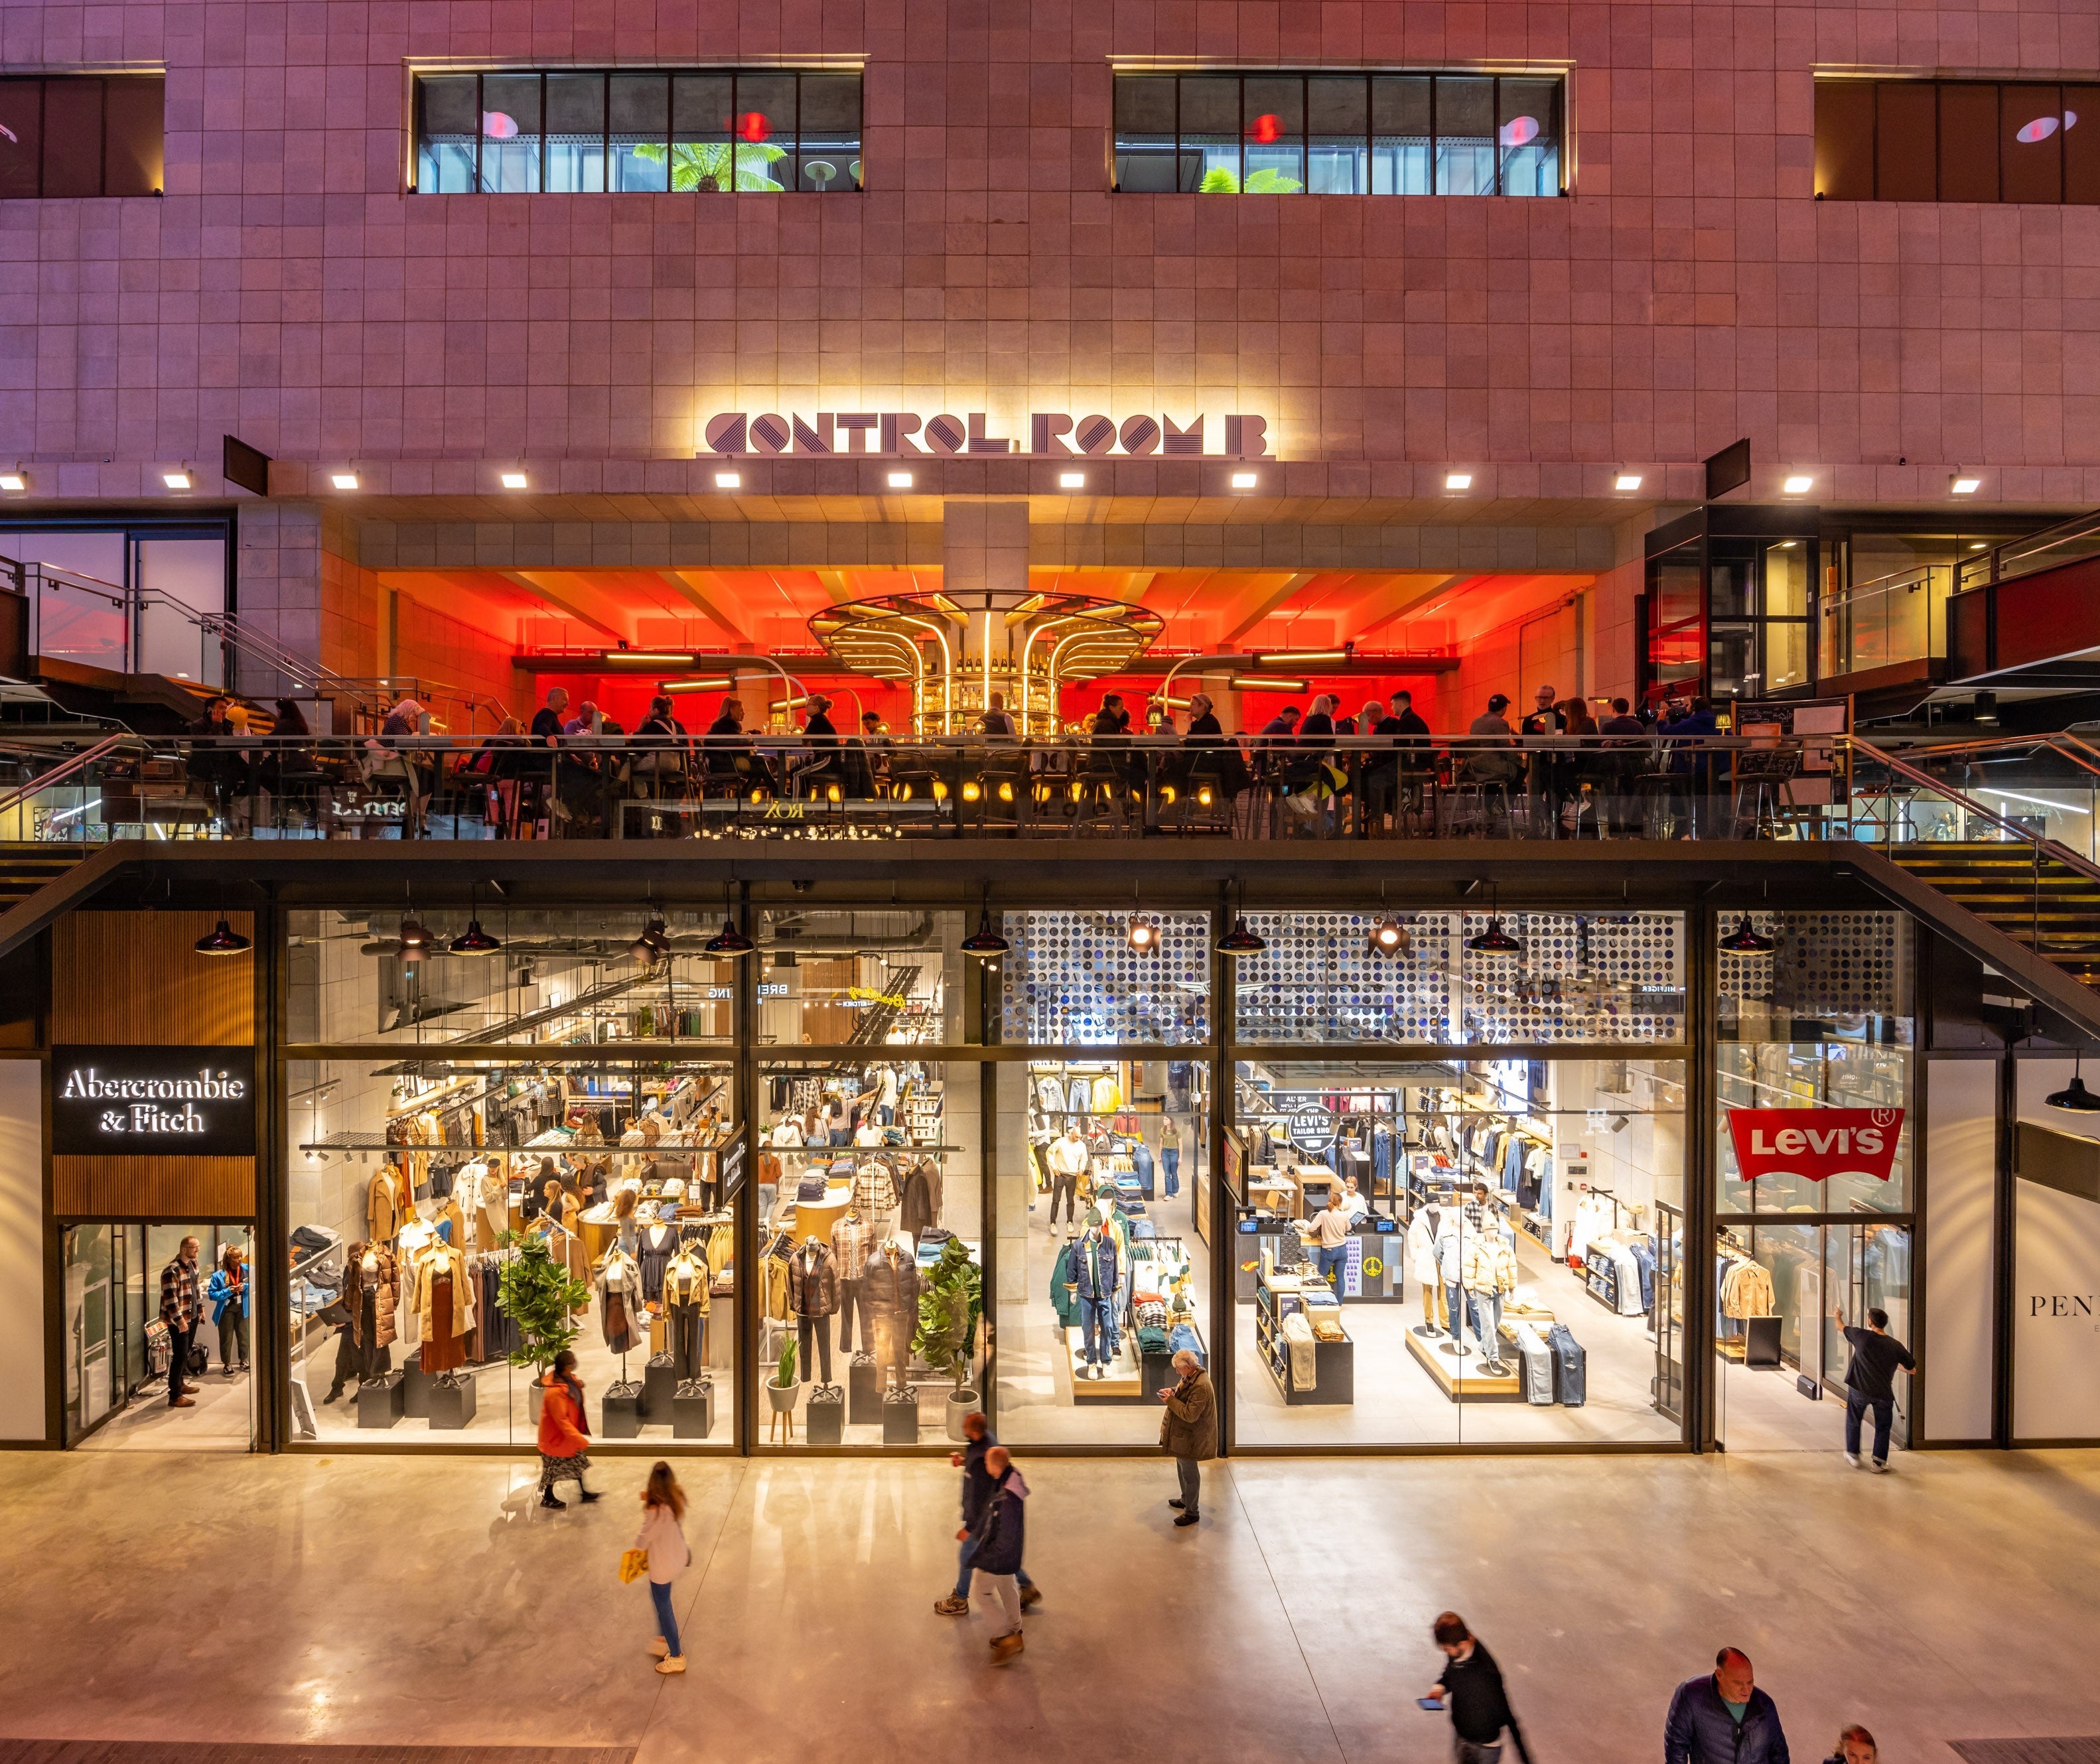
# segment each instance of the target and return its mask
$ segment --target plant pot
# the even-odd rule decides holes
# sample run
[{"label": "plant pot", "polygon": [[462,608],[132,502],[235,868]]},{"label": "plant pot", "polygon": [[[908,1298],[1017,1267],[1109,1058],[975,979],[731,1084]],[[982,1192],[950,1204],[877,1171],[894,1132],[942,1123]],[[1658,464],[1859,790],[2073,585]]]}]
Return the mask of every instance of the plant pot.
[{"label": "plant pot", "polygon": [[536,1379],[529,1386],[529,1402],[531,1422],[536,1431],[540,1421],[547,1386],[543,1379]]},{"label": "plant pot", "polygon": [[763,1386],[774,1413],[792,1413],[801,1389],[800,1383],[791,1383],[784,1386],[768,1380]]},{"label": "plant pot", "polygon": [[951,1440],[965,1441],[968,1436],[963,1425],[964,1417],[981,1409],[981,1399],[977,1391],[964,1387],[951,1391],[946,1400],[946,1435]]}]

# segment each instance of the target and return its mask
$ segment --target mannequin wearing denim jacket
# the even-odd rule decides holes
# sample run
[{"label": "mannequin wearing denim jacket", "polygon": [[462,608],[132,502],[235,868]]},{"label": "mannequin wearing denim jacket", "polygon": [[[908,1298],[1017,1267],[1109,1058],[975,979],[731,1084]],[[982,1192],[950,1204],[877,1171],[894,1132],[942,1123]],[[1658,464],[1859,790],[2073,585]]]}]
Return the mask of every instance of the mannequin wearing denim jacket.
[{"label": "mannequin wearing denim jacket", "polygon": [[1114,1314],[1119,1273],[1117,1255],[1113,1241],[1097,1226],[1092,1226],[1069,1247],[1066,1257],[1067,1281],[1079,1305],[1085,1362],[1089,1369],[1097,1368],[1113,1357],[1115,1349]]}]

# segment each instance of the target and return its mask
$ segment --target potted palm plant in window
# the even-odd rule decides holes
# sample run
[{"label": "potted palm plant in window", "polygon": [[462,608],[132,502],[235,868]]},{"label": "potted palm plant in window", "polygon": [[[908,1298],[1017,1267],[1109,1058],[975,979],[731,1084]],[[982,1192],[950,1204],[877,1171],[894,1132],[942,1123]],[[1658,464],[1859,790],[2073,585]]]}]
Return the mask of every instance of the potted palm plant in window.
[{"label": "potted palm plant in window", "polygon": [[968,1384],[973,1366],[977,1326],[982,1313],[982,1274],[963,1241],[951,1237],[922,1282],[913,1347],[929,1367],[950,1377],[955,1383],[946,1404],[947,1433],[951,1439],[964,1440],[963,1418],[982,1406],[980,1393]]},{"label": "potted palm plant in window", "polygon": [[537,1426],[544,1399],[545,1377],[558,1353],[572,1345],[580,1332],[576,1318],[589,1303],[589,1287],[549,1253],[545,1238],[535,1235],[506,1231],[498,1241],[503,1248],[516,1251],[501,1263],[496,1305],[517,1325],[519,1345],[507,1356],[510,1365],[536,1369],[529,1400],[532,1424]]}]

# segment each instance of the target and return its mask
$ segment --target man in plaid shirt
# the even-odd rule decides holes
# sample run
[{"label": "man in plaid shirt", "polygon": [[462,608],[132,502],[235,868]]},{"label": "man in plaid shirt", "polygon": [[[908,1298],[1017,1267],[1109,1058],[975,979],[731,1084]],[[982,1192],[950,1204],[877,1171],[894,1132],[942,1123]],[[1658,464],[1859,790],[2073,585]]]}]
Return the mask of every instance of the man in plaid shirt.
[{"label": "man in plaid shirt", "polygon": [[160,1318],[168,1330],[170,1355],[168,1383],[170,1406],[195,1407],[194,1395],[199,1387],[187,1382],[188,1364],[201,1312],[197,1274],[198,1238],[187,1236],[179,1245],[177,1256],[161,1272]]}]

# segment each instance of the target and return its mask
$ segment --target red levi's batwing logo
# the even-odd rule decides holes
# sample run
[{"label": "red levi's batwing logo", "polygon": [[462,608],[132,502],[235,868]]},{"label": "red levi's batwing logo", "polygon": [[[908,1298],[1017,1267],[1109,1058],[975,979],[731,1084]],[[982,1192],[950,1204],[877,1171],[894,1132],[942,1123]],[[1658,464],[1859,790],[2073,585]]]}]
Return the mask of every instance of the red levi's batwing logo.
[{"label": "red levi's batwing logo", "polygon": [[1889,1180],[1904,1117],[1904,1109],[1782,1109],[1732,1108],[1728,1112],[1729,1127],[1740,1178],[1746,1180],[1778,1175],[1794,1175],[1818,1182],[1838,1175],[1860,1175]]}]

